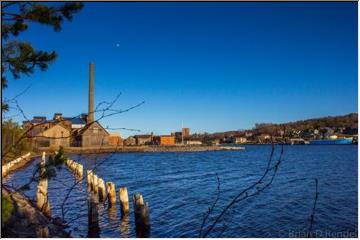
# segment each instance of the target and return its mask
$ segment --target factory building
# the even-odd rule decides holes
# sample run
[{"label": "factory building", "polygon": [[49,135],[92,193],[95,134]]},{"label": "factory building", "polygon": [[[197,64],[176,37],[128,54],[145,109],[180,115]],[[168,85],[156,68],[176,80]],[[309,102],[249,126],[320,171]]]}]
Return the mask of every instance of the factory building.
[{"label": "factory building", "polygon": [[110,134],[103,128],[99,122],[94,119],[94,64],[90,62],[89,71],[88,114],[82,114],[76,117],[63,117],[61,113],[55,113],[52,120],[48,120],[43,116],[35,116],[32,120],[23,122],[23,127],[27,130],[33,147],[50,147],[57,148],[61,146],[65,147],[69,146],[82,147],[93,147],[105,145],[109,145],[109,140]]}]

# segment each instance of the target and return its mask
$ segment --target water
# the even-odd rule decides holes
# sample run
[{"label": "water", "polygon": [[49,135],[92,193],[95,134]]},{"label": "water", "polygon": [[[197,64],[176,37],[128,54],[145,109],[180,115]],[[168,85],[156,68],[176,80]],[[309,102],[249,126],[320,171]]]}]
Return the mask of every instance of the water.
[{"label": "water", "polygon": [[[246,146],[246,150],[242,151],[199,152],[193,153],[129,153],[86,155],[72,155],[71,158],[84,164],[84,172],[95,163],[103,162],[95,172],[106,181],[115,182],[117,190],[120,186],[127,186],[130,200],[130,215],[126,218],[121,219],[118,195],[117,209],[108,210],[107,203],[99,205],[100,237],[136,237],[131,196],[136,192],[141,192],[150,207],[151,228],[150,237],[197,237],[204,214],[216,198],[217,186],[216,172],[220,179],[220,199],[214,211],[218,213],[237,193],[257,180],[264,172],[271,150],[271,146]],[[284,159],[271,186],[259,195],[241,202],[232,207],[221,222],[216,226],[209,236],[236,237],[304,237],[304,233],[309,227],[309,219],[314,201],[315,188],[314,177],[319,180],[319,196],[316,208],[313,229],[317,236],[328,237],[357,237],[358,206],[357,191],[357,146],[348,146],[285,146]],[[76,185],[64,207],[66,211],[65,218],[69,223],[73,236],[84,237],[88,235],[87,200],[86,178],[81,184]],[[75,179],[66,167],[62,167],[56,178],[49,181],[49,198],[53,216],[61,216],[62,212],[60,206],[68,189],[73,185]],[[19,185],[28,180],[38,159],[27,168],[17,172],[5,179],[6,183]],[[35,184],[25,193],[31,198],[35,198]],[[279,145],[275,154],[275,160],[279,155]]]}]

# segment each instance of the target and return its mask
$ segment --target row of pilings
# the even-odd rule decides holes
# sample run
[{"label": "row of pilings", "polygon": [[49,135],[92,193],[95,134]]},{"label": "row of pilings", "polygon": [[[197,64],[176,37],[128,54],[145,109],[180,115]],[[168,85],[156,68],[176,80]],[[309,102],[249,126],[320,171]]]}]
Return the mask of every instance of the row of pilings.
[{"label": "row of pilings", "polygon": [[[93,170],[87,170],[86,175],[88,190],[91,194],[88,200],[88,237],[99,237],[100,230],[99,223],[99,213],[98,204],[108,202],[109,211],[113,211],[116,206],[117,202],[116,185],[112,182],[105,182],[102,178],[95,174]],[[135,193],[133,196],[133,201],[136,235],[138,237],[148,237],[150,233],[150,217],[149,204],[145,202],[143,196],[139,193]],[[129,203],[129,199],[127,187],[123,186],[118,189],[119,201],[121,212],[121,219],[128,219],[130,210]],[[81,179],[83,178],[83,165],[80,164],[70,159],[67,159],[66,164],[76,178]]]},{"label": "row of pilings", "polygon": [[29,160],[31,156],[31,154],[30,152],[9,162],[3,165],[2,166],[2,177],[4,177],[10,173],[12,171],[18,168],[19,167],[23,166]]}]

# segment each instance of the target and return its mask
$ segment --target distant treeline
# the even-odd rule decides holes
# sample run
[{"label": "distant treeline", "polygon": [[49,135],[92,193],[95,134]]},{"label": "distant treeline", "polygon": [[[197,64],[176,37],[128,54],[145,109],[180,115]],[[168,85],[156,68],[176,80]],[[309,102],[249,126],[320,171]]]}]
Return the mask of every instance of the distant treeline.
[{"label": "distant treeline", "polygon": [[328,128],[335,129],[333,130],[342,129],[346,133],[353,134],[357,132],[358,126],[358,113],[351,113],[346,115],[340,116],[332,116],[302,120],[294,122],[283,123],[279,124],[271,123],[257,123],[253,129],[245,130],[232,131],[212,133],[212,134],[207,133],[203,134],[195,134],[191,135],[190,139],[220,139],[231,136],[238,137],[249,135],[253,135],[270,134],[274,136],[280,135],[284,128],[288,133],[297,132],[307,132],[312,131],[316,129],[321,131],[321,129]]}]

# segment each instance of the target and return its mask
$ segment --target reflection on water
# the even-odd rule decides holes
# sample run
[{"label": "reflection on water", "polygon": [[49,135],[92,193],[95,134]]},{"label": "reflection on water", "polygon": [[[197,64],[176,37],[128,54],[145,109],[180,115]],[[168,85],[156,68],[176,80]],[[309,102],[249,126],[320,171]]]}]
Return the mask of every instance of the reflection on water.
[{"label": "reflection on water", "polygon": [[[106,181],[114,182],[118,193],[120,186],[127,186],[129,197],[138,192],[142,194],[150,206],[151,232],[146,233],[151,237],[197,237],[204,214],[213,202],[217,189],[217,173],[221,181],[220,196],[216,211],[222,209],[239,191],[255,181],[263,174],[272,146],[246,146],[246,151],[229,151],[186,153],[127,153],[80,155],[71,155],[70,158],[84,165],[84,174],[97,163],[107,160],[95,170],[96,174]],[[289,237],[289,233],[308,228],[309,214],[313,206],[314,191],[313,186],[314,178],[319,178],[319,196],[316,208],[314,230],[338,235],[357,231],[358,214],[357,146],[285,146],[284,159],[271,187],[258,196],[250,199],[234,206],[224,219],[230,223],[222,234],[223,237]],[[64,206],[66,210],[65,219],[69,224],[72,237],[90,236],[111,237],[137,237],[133,203],[129,202],[129,215],[122,216],[118,195],[116,208],[109,209],[107,203],[102,203],[95,206],[90,204],[97,198],[90,200],[85,180],[75,186]],[[49,180],[48,195],[53,217],[62,217],[61,205],[67,192],[75,182],[74,175],[64,166],[54,179]],[[6,184],[20,186],[28,182],[38,161],[34,161],[28,167],[10,175],[3,180]],[[32,199],[36,199],[36,184],[32,184],[30,190],[24,193]],[[224,230],[221,223],[210,236],[217,236]],[[279,155],[278,147],[275,156]]]},{"label": "reflection on water", "polygon": [[108,208],[108,216],[110,221],[117,221],[117,210],[116,205],[114,206],[112,206]]},{"label": "reflection on water", "polygon": [[92,196],[90,196],[88,200],[88,235],[86,235],[90,238],[95,238],[100,237],[99,217],[98,210],[98,202],[96,198]]},{"label": "reflection on water", "polygon": [[120,232],[120,236],[121,238],[125,238],[130,237],[130,220],[128,212],[127,214],[122,215],[121,217],[120,226],[119,224]]}]

